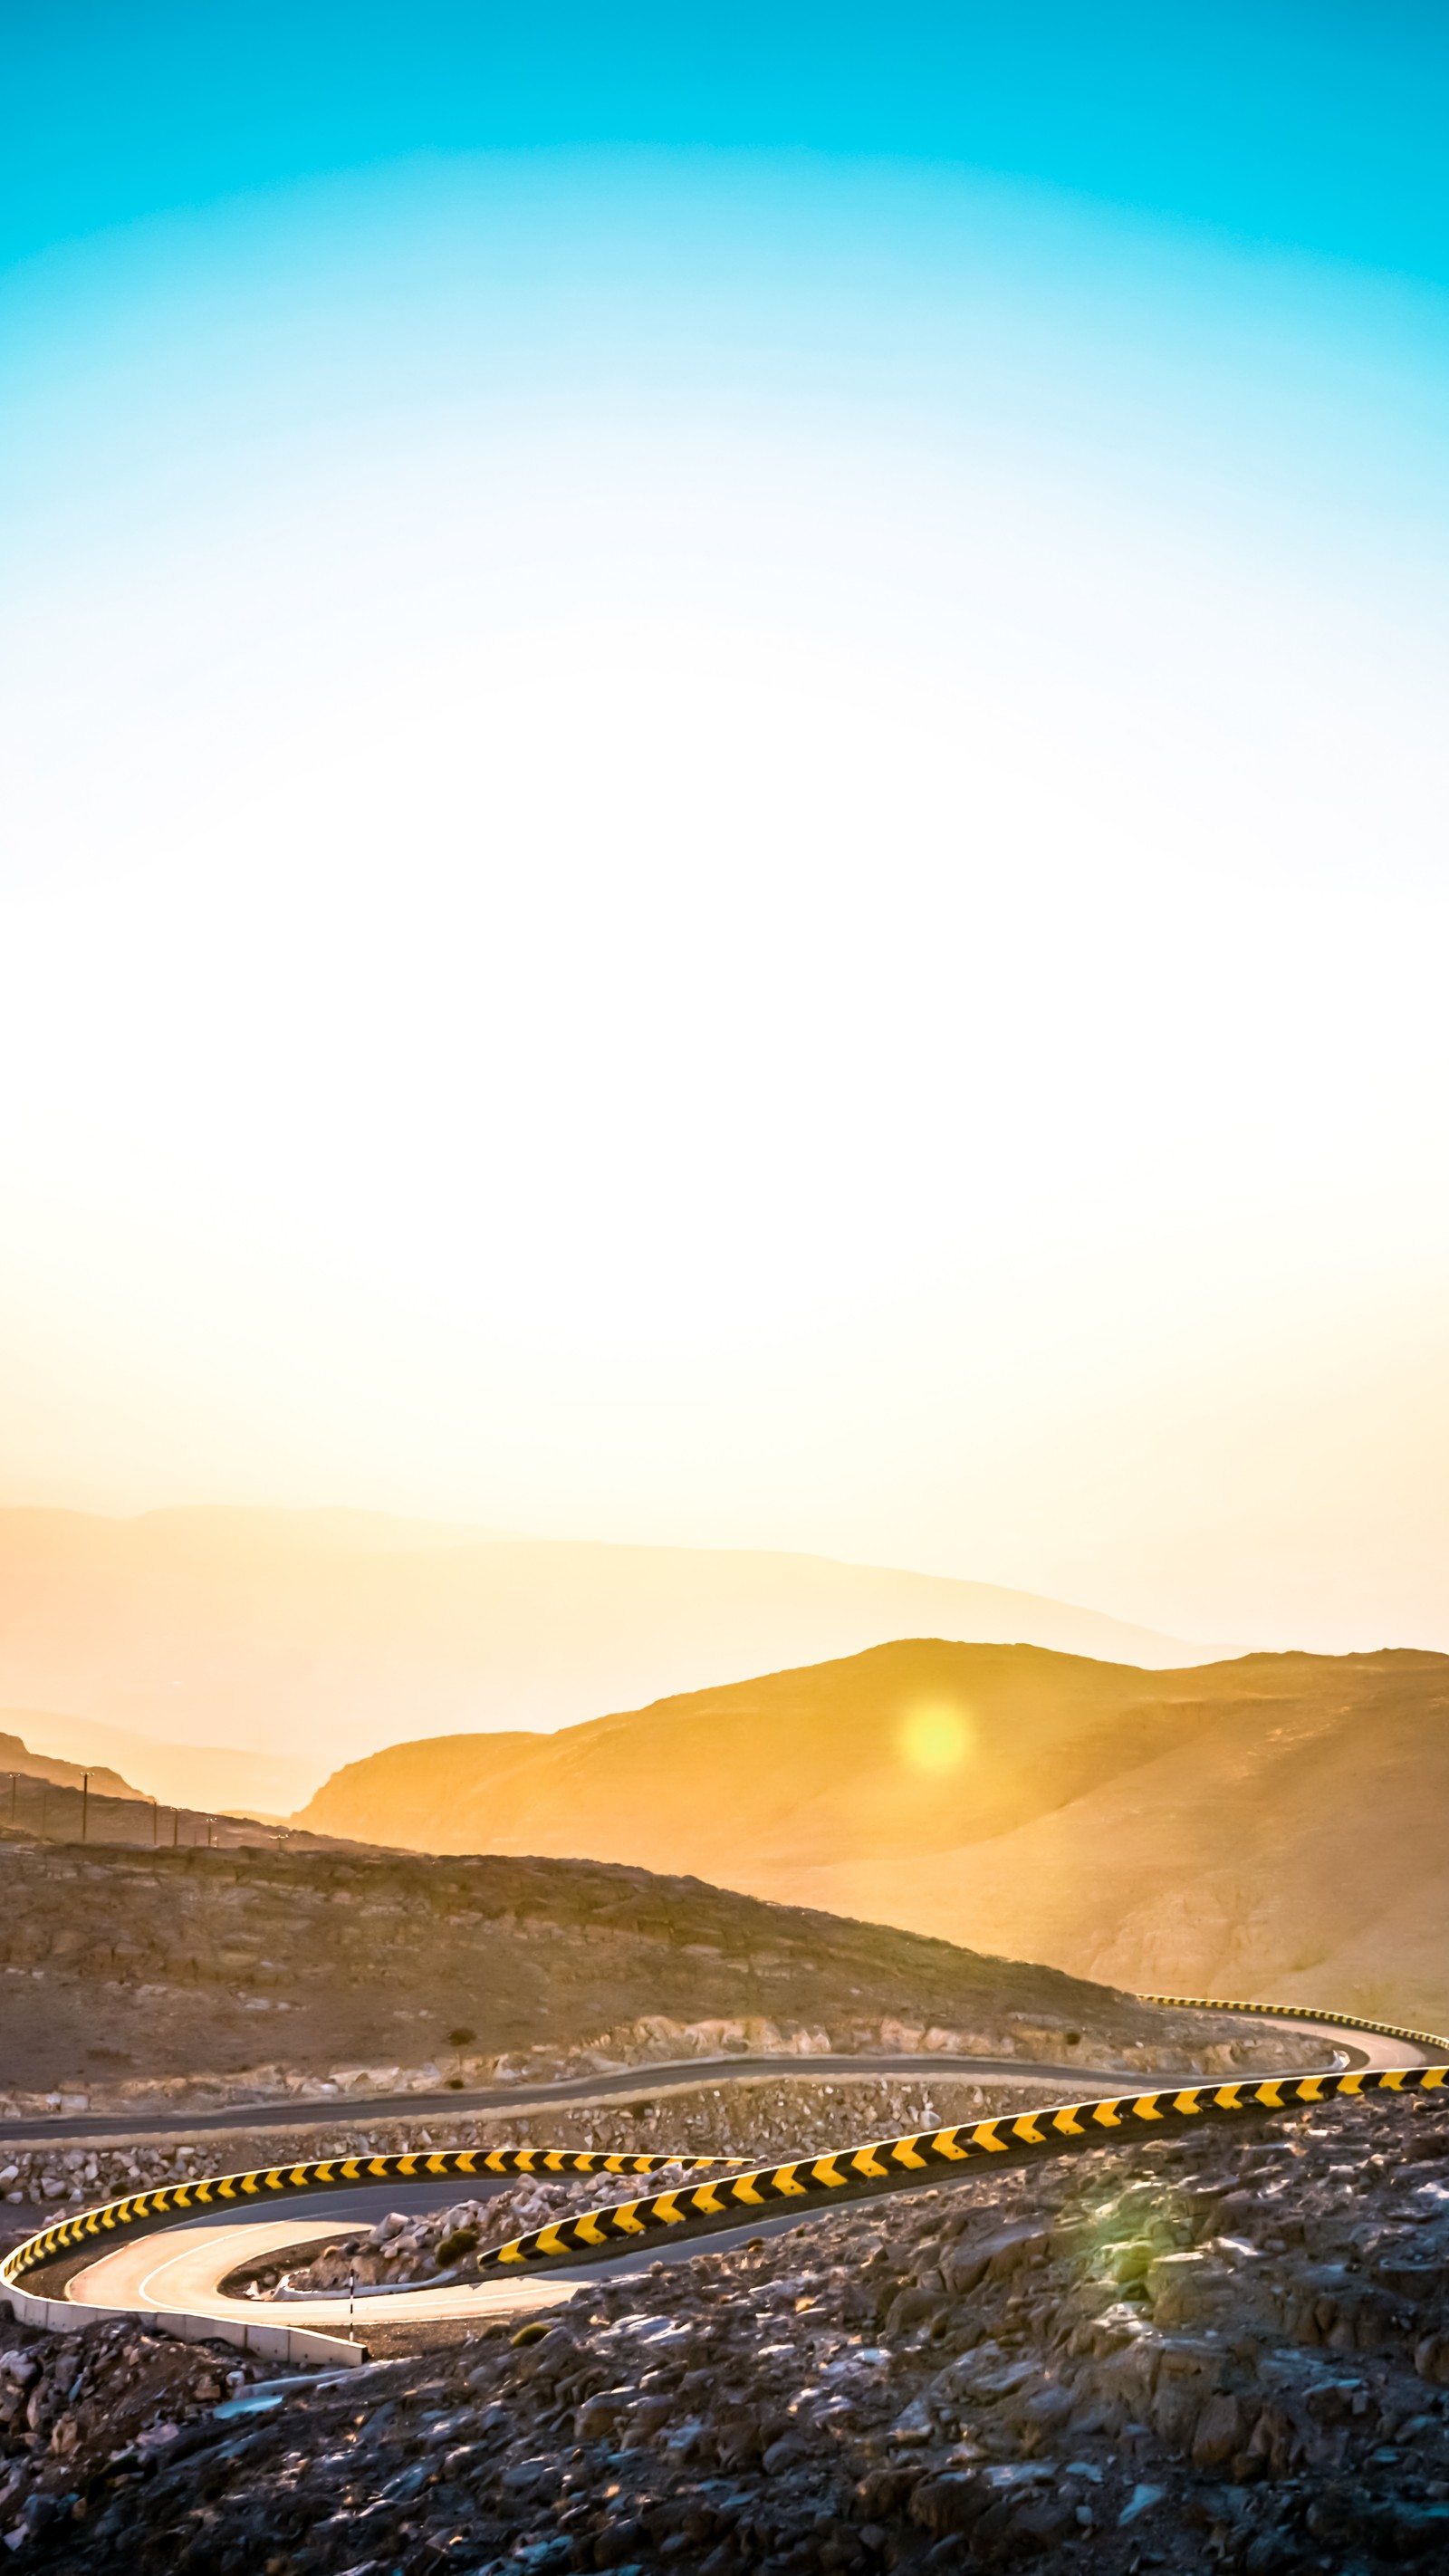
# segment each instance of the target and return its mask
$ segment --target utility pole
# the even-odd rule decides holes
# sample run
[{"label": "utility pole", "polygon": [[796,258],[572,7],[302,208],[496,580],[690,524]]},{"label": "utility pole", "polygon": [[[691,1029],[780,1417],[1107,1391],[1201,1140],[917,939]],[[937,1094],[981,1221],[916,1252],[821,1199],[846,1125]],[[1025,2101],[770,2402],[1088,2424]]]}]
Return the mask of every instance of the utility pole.
[{"label": "utility pole", "polygon": [[85,1770],[83,1774],[82,1797],[82,1831],[81,1838],[83,1845],[88,1841],[89,1770]]}]

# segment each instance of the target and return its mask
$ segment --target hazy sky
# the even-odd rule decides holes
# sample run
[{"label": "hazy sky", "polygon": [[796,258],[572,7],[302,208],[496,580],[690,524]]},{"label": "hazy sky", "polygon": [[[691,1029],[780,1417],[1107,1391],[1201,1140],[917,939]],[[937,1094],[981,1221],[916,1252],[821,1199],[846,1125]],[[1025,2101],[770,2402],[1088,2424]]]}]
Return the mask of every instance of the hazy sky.
[{"label": "hazy sky", "polygon": [[192,1499],[362,1503],[550,1534],[801,1547],[1053,1591],[1193,1637],[1279,1644],[1449,1643],[1445,710],[1449,695],[1449,28],[1427,5],[618,8],[53,3],[0,10],[6,70],[0,336],[4,851],[0,898],[0,1382],[3,1498],[127,1508]]}]

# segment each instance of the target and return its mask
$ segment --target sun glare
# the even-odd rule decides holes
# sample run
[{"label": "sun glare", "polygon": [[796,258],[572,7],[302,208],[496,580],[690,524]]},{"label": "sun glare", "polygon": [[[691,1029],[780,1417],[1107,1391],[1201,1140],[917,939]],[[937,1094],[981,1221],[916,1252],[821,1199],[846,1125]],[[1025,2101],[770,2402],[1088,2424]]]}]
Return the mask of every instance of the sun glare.
[{"label": "sun glare", "polygon": [[907,1767],[929,1775],[945,1774],[959,1768],[972,1751],[973,1732],[967,1715],[955,1702],[933,1701],[918,1704],[905,1715],[898,1744]]}]

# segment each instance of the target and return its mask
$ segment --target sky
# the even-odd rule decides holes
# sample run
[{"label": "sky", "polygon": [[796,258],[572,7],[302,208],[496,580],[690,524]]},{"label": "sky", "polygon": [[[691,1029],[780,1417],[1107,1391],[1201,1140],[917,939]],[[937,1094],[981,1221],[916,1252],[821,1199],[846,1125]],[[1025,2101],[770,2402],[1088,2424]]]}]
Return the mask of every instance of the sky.
[{"label": "sky", "polygon": [[1078,7],[485,7],[62,0],[0,11],[0,760],[0,1498],[124,1511],[193,1500],[362,1505],[550,1535],[811,1550],[1056,1593],[1189,1638],[1325,1648],[1449,1642],[1444,720],[1449,673],[1449,27],[1428,6]]}]

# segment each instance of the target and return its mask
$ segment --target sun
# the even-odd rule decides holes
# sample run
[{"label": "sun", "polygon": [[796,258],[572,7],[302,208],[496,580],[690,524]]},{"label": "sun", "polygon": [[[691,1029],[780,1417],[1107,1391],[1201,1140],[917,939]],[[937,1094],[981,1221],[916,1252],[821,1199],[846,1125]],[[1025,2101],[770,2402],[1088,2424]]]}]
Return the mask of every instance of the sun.
[{"label": "sun", "polygon": [[958,1703],[942,1700],[917,1702],[904,1716],[897,1739],[901,1755],[908,1768],[930,1775],[946,1774],[958,1768],[970,1757],[975,1735],[968,1714]]}]

